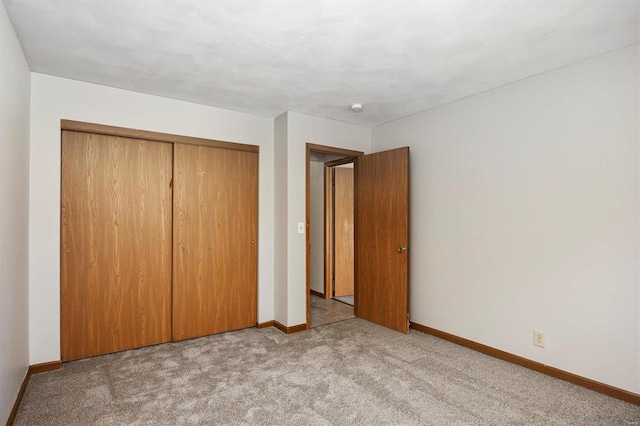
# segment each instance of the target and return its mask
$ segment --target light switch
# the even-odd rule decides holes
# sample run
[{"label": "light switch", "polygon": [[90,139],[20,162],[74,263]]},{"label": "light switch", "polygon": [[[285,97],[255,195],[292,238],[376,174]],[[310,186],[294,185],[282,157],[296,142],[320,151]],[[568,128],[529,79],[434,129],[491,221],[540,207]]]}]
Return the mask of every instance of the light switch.
[{"label": "light switch", "polygon": [[298,222],[298,234],[304,234],[305,232],[305,226],[304,222]]}]

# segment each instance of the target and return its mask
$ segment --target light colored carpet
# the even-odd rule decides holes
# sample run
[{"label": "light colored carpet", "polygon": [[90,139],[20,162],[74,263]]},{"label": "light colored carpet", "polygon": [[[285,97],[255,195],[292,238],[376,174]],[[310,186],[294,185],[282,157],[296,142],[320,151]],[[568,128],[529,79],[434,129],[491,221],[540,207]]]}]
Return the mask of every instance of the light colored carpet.
[{"label": "light colored carpet", "polygon": [[63,369],[33,376],[28,386],[16,420],[16,425],[186,425],[190,424],[363,425],[391,424],[450,425],[474,424],[501,425],[625,425],[640,422],[640,408],[490,357],[416,331],[403,335],[358,319],[351,319],[287,336],[274,328],[260,329],[254,328],[182,342],[155,346],[66,363]]}]

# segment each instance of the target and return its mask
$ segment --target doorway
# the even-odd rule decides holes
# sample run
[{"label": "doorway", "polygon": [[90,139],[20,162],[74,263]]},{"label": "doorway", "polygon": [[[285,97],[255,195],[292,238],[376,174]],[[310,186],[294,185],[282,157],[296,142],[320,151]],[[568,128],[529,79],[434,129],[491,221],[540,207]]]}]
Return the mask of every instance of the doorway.
[{"label": "doorway", "polygon": [[[307,247],[307,328],[318,326],[354,317],[354,307],[332,299],[334,292],[333,284],[335,261],[334,245],[335,237],[333,220],[334,199],[334,169],[340,167],[353,175],[353,162],[355,157],[364,153],[331,147],[307,144],[307,172],[306,209],[307,231],[306,239]],[[344,259],[339,265],[351,263],[351,277],[353,273],[353,232],[351,228],[351,258]],[[351,187],[350,201],[339,198],[343,204],[351,205],[351,215],[353,215],[353,188]],[[353,288],[341,291],[343,295],[353,295]],[[347,237],[339,233],[340,241]],[[339,260],[343,254],[338,250]],[[338,271],[345,275],[343,268]],[[351,278],[351,287],[353,287],[353,278]]]},{"label": "doorway", "polygon": [[324,290],[326,296],[354,307],[354,283],[355,279],[354,264],[354,170],[353,158],[345,158],[325,163],[324,169],[325,177],[325,203],[324,216],[326,240],[325,255],[325,275]]},{"label": "doorway", "polygon": [[354,179],[353,157],[328,161],[329,155],[322,156],[312,155],[311,162],[311,224],[310,230],[311,248],[311,279],[310,302],[311,328],[356,317],[354,313]]},{"label": "doorway", "polygon": [[[305,328],[309,329],[311,325],[311,263],[313,223],[310,204],[311,159],[312,153],[331,154],[344,157],[343,164],[350,162],[345,159],[351,157],[354,164],[354,310],[355,316],[403,333],[409,333],[408,293],[409,283],[408,269],[409,215],[409,146],[365,155],[360,152],[311,144],[307,144],[306,157],[306,287],[307,311]],[[331,297],[331,293],[324,289],[324,299]],[[328,274],[325,266],[325,283]],[[315,230],[320,221],[316,220]],[[325,242],[327,234],[325,225]]]}]

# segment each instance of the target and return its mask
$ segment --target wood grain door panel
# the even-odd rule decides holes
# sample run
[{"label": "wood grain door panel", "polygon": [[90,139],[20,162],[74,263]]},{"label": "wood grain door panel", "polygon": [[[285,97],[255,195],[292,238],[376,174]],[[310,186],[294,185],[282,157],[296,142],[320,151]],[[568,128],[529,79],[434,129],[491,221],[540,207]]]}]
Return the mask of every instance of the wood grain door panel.
[{"label": "wood grain door panel", "polygon": [[351,167],[334,167],[334,258],[334,266],[335,270],[334,277],[334,296],[345,296],[354,294],[354,169]]},{"label": "wood grain door panel", "polygon": [[65,361],[169,341],[171,336],[171,220],[172,198],[170,184],[172,173],[172,148],[170,144],[64,130],[62,140],[61,243],[61,359]]},{"label": "wood grain door panel", "polygon": [[173,340],[180,340],[249,327],[256,325],[257,297],[257,223],[258,201],[258,153],[191,145],[174,144],[174,233]]},{"label": "wood grain door panel", "polygon": [[364,319],[404,333],[408,333],[408,284],[409,190],[409,148],[401,148],[393,150],[356,157],[356,202],[355,223],[356,261],[355,315]]}]

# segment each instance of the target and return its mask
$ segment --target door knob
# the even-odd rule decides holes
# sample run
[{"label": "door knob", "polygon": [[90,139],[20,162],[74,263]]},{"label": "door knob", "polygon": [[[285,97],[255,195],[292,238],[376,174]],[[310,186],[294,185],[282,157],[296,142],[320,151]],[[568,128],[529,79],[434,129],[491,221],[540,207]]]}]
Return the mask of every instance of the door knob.
[{"label": "door knob", "polygon": [[402,246],[401,246],[396,250],[400,253],[402,253],[406,252],[406,247]]}]

